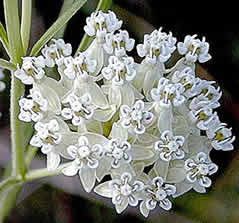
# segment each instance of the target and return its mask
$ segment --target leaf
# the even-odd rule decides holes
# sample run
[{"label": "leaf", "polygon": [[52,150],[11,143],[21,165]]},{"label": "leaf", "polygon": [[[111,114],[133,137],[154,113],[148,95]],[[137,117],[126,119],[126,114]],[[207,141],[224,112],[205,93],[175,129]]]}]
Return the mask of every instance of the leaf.
[{"label": "leaf", "polygon": [[8,39],[6,31],[4,27],[0,21],[0,40],[2,43],[4,48],[7,52],[8,54]]},{"label": "leaf", "polygon": [[18,0],[4,0],[4,10],[6,26],[9,44],[8,43],[9,49],[9,55],[11,58],[12,62],[16,64],[20,62],[23,55],[22,40],[21,42],[20,29],[19,17],[18,6]]},{"label": "leaf", "polygon": [[72,4],[72,7],[65,11],[53,24],[45,33],[40,39],[33,47],[30,54],[32,56],[36,56],[44,45],[50,40],[54,37],[54,36],[71,18],[86,2],[88,0],[79,0]]},{"label": "leaf", "polygon": [[30,36],[31,24],[32,6],[32,0],[22,0],[22,12],[21,17],[22,15],[21,22],[21,36],[24,53],[24,55],[27,51],[29,43]]},{"label": "leaf", "polygon": [[11,71],[12,69],[12,71],[16,70],[17,67],[12,63],[6,60],[0,58],[0,67],[4,69],[7,69]]}]

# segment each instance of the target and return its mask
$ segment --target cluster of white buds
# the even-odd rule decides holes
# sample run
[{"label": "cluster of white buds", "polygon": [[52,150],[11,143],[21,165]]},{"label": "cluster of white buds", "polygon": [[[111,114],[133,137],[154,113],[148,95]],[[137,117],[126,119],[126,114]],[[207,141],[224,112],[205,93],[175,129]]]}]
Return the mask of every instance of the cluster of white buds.
[{"label": "cluster of white buds", "polygon": [[[199,40],[195,35],[185,37],[184,42],[178,42],[171,32],[167,34],[160,29],[146,35],[143,43],[137,46],[138,55],[145,58],[139,64],[126,54],[133,49],[135,42],[125,30],[120,30],[122,23],[112,11],[106,12],[99,11],[92,14],[86,21],[85,32],[94,39],[89,47],[83,52],[79,52],[73,57],[71,45],[61,40],[54,40],[42,49],[42,54],[37,57],[25,57],[15,72],[15,76],[21,80],[24,84],[33,86],[28,96],[19,100],[20,110],[19,119],[26,122],[35,121],[35,134],[29,144],[41,148],[42,153],[47,156],[47,168],[51,170],[64,163],[62,173],[67,176],[79,175],[83,188],[88,192],[93,191],[111,199],[119,214],[129,206],[138,206],[141,213],[147,218],[150,211],[158,207],[168,210],[172,207],[172,198],[183,194],[192,189],[203,194],[211,184],[210,176],[216,172],[218,168],[210,159],[210,151],[213,149],[226,151],[234,149],[232,144],[235,139],[230,128],[219,120],[218,114],[214,109],[220,106],[219,100],[222,94],[219,87],[212,81],[203,80],[196,76],[195,62],[203,63],[210,59],[209,46],[205,39]],[[168,67],[165,63],[169,61],[177,49],[182,58],[172,67]],[[56,80],[52,77],[61,77]],[[105,181],[110,176],[111,180]]]}]

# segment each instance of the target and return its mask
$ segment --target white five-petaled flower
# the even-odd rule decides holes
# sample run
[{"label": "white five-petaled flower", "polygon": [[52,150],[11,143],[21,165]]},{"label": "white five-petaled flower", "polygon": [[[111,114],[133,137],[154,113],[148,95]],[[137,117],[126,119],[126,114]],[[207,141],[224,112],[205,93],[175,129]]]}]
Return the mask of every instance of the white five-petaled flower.
[{"label": "white five-petaled flower", "polygon": [[127,80],[128,82],[133,80],[136,74],[136,71],[134,65],[134,61],[132,57],[123,57],[121,61],[117,56],[111,56],[109,59],[109,65],[106,67],[102,69],[102,74],[105,79],[109,81],[112,81],[112,83],[114,86],[118,86],[123,85]]},{"label": "white five-petaled flower", "polygon": [[37,147],[41,147],[42,154],[43,153],[47,155],[47,168],[49,169],[53,169],[57,168],[60,162],[60,155],[55,151],[54,147],[60,144],[62,140],[62,136],[59,124],[58,124],[57,120],[53,119],[46,123],[41,122],[37,122],[34,127],[36,131],[36,133],[32,138],[30,142],[31,145]]},{"label": "white five-petaled flower", "polygon": [[43,117],[44,116],[44,112],[46,112],[48,108],[48,102],[41,94],[39,90],[33,88],[33,89],[30,90],[30,95],[27,96],[27,98],[21,98],[19,101],[20,111],[19,116],[18,116],[20,120],[27,122],[31,122],[32,121],[36,122],[40,121]]},{"label": "white five-petaled flower", "polygon": [[211,139],[212,142],[211,143],[212,147],[217,150],[221,150],[226,151],[233,150],[233,146],[232,144],[235,140],[235,136],[232,135],[232,129],[230,128],[226,128],[227,124],[223,123],[221,123],[218,117],[217,117],[215,121],[211,124],[210,128],[207,129],[206,133],[209,139]]},{"label": "white five-petaled flower", "polygon": [[45,62],[46,66],[50,67],[54,67],[56,63],[58,66],[62,65],[63,62],[63,58],[71,55],[72,51],[72,47],[71,44],[67,43],[65,43],[63,39],[57,39],[59,40],[52,39],[53,43],[48,46],[46,45],[42,50],[42,54],[45,58]]},{"label": "white five-petaled flower", "polygon": [[172,132],[167,130],[161,134],[160,140],[155,143],[155,147],[154,147],[157,152],[159,152],[159,157],[164,161],[168,161],[176,159],[183,159],[185,155],[185,154],[182,148],[184,143],[184,137],[182,136],[174,136]]},{"label": "white five-petaled flower", "polygon": [[95,188],[95,192],[103,196],[110,198],[112,198],[112,203],[115,204],[117,212],[120,213],[126,209],[128,205],[135,206],[137,206],[138,203],[140,198],[140,193],[144,188],[144,183],[138,180],[128,172],[124,172],[119,178],[116,178],[110,181],[108,181],[99,185]]},{"label": "white five-petaled flower", "polygon": [[150,112],[146,110],[144,103],[142,100],[137,100],[131,109],[128,105],[122,105],[120,109],[120,122],[123,128],[129,129],[128,130],[129,132],[135,134],[143,134],[145,131],[147,126],[151,124],[153,120],[154,116],[153,113]]},{"label": "white five-petaled flower", "polygon": [[177,46],[178,50],[178,51],[181,55],[185,55],[185,58],[186,62],[193,63],[195,63],[196,61],[200,61],[198,62],[202,63],[206,62],[211,59],[211,55],[208,53],[209,49],[209,44],[206,40],[204,36],[201,40],[197,38],[196,39],[197,35],[192,35],[194,36],[187,35],[184,40],[184,42],[178,42]]},{"label": "white five-petaled flower", "polygon": [[126,51],[130,51],[133,49],[135,41],[134,39],[130,38],[128,32],[125,30],[119,30],[119,32],[114,34],[112,33],[110,33],[106,34],[105,38],[105,42],[103,46],[104,50],[109,54],[113,54],[118,57],[121,57],[126,55]]},{"label": "white five-petaled flower", "polygon": [[100,144],[96,144],[92,145],[91,144],[86,136],[80,136],[76,145],[71,145],[67,147],[67,151],[73,161],[71,162],[69,166],[68,166],[62,170],[63,174],[67,176],[75,176],[78,172],[83,186],[86,191],[89,192],[91,191],[95,184],[96,174],[96,168],[97,168],[99,164],[99,160],[103,155],[103,149],[101,145]]},{"label": "white five-petaled flower", "polygon": [[80,97],[79,97],[73,93],[71,93],[62,101],[64,105],[65,104],[69,104],[70,107],[67,107],[63,108],[61,113],[63,117],[67,120],[72,120],[72,124],[76,126],[79,126],[85,119],[87,120],[91,119],[94,113],[94,111],[96,107],[92,104],[92,100],[90,94],[86,93]]},{"label": "white five-petaled flower", "polygon": [[34,83],[34,82],[43,78],[45,74],[45,72],[43,68],[45,67],[45,62],[43,57],[41,56],[37,57],[24,57],[23,60],[22,67],[18,66],[18,68],[14,73],[17,78],[21,80],[23,84],[28,85],[30,85]]},{"label": "white five-petaled flower", "polygon": [[154,31],[150,34],[146,34],[144,37],[144,43],[137,46],[137,51],[140,57],[146,57],[146,62],[154,64],[158,62],[163,63],[167,61],[171,56],[171,54],[175,51],[176,47],[175,46],[176,42],[176,38],[172,36],[171,32],[168,34],[164,32],[162,32],[162,28],[159,29]]},{"label": "white five-petaled flower", "polygon": [[88,16],[86,20],[86,24],[84,27],[85,32],[90,36],[95,36],[98,41],[100,42],[104,42],[105,40],[105,35],[108,33],[110,33],[120,29],[121,25],[122,25],[122,21],[118,20],[114,12],[110,11],[109,11],[106,13],[105,13],[101,11],[96,11],[98,12],[93,12],[89,18]]},{"label": "white five-petaled flower", "polygon": [[220,87],[216,88],[211,84],[215,82],[212,82],[204,80],[201,80],[199,84],[198,85],[198,90],[197,88],[198,94],[198,95],[193,98],[189,105],[189,108],[193,110],[196,110],[200,108],[207,107],[214,109],[220,106],[219,99],[221,98],[222,94],[221,90],[220,92]]},{"label": "white five-petaled flower", "polygon": [[171,105],[175,106],[179,106],[183,104],[185,102],[185,98],[183,95],[184,88],[182,84],[178,83],[173,84],[167,79],[163,77],[159,79],[158,86],[159,87],[151,89],[151,96],[153,100],[161,106],[164,107],[170,107]]},{"label": "white five-petaled flower", "polygon": [[207,188],[211,186],[211,180],[208,176],[212,175],[213,174],[218,171],[218,166],[210,161],[208,155],[203,152],[199,152],[196,156],[195,158],[191,158],[186,160],[185,162],[185,166],[184,167],[186,171],[186,179],[191,183],[196,183],[203,187],[205,187]]},{"label": "white five-petaled flower", "polygon": [[197,127],[201,130],[208,130],[218,118],[217,113],[218,112],[213,112],[213,110],[209,107],[205,107],[197,110],[192,110],[189,112],[189,116],[192,121],[195,122]]},{"label": "white five-petaled flower", "polygon": [[191,67],[187,67],[180,71],[176,71],[173,73],[172,80],[173,83],[180,83],[182,84],[184,88],[184,92],[183,93],[187,98],[191,98],[197,94],[198,94],[197,89],[198,91],[198,85],[201,80],[200,78],[196,77],[195,78],[195,74],[192,68]]},{"label": "white five-petaled flower", "polygon": [[93,73],[95,71],[97,63],[96,61],[89,58],[86,51],[82,53],[78,53],[76,57],[75,58],[71,57],[66,57],[64,60],[65,70],[64,68],[64,73],[69,79],[73,80],[77,78],[77,77],[81,79],[82,80],[86,80],[89,74]]},{"label": "white five-petaled flower", "polygon": [[129,152],[130,148],[131,150],[131,144],[126,141],[124,141],[119,138],[113,139],[111,139],[106,147],[105,155],[112,158],[111,166],[114,168],[118,168],[119,167],[121,163],[130,163],[132,159],[131,155]]},{"label": "white five-petaled flower", "polygon": [[174,185],[168,184],[165,183],[162,177],[155,177],[146,185],[144,191],[145,191],[144,198],[140,205],[140,210],[142,214],[146,217],[148,216],[150,210],[151,210],[155,209],[157,204],[162,208],[165,210],[169,210],[172,208],[172,204],[168,197],[172,195],[176,192],[176,188]]}]

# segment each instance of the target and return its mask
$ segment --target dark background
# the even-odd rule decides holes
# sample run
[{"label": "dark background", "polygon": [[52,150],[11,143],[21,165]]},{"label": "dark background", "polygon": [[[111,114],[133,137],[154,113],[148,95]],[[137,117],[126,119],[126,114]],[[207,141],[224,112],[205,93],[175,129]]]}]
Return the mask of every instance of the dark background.
[{"label": "dark background", "polygon": [[[126,19],[124,26],[136,40],[136,42],[142,41],[142,34],[146,31],[151,31],[152,25],[156,28],[163,27],[166,32],[171,31],[181,42],[186,34],[198,34],[200,38],[204,35],[210,44],[210,53],[214,58],[203,66],[204,70],[199,73],[209,79],[215,78],[223,90],[225,95],[222,100],[222,107],[218,111],[221,119],[233,127],[234,134],[238,136],[239,111],[238,97],[239,81],[239,22],[237,5],[225,1],[221,3],[214,1],[180,1],[179,2],[155,0],[114,0],[113,9]],[[212,152],[212,160],[220,166],[220,171],[214,178],[214,183],[208,195],[198,195],[193,192],[175,201],[173,211],[168,214],[154,214],[149,221],[162,223],[176,222],[189,223],[204,222],[212,223],[216,222],[239,223],[239,169],[238,140],[233,152]],[[107,223],[112,222],[144,222],[144,219],[136,215],[134,211],[120,216],[116,214],[114,210],[104,205],[80,196],[75,196],[45,184],[17,205],[7,222],[36,222],[52,223],[69,222],[86,222],[90,223],[97,222]],[[33,24],[32,43],[56,20],[63,2],[59,0],[35,0],[35,7]],[[73,48],[77,47],[83,34],[83,26],[87,15],[94,10],[95,0],[89,0],[89,4],[74,16],[66,29],[65,40],[73,44]],[[8,98],[9,90],[7,90],[1,98],[0,108],[4,115],[0,123],[0,127],[5,130],[0,133],[8,135]],[[2,0],[1,2],[1,20],[3,20]]]}]

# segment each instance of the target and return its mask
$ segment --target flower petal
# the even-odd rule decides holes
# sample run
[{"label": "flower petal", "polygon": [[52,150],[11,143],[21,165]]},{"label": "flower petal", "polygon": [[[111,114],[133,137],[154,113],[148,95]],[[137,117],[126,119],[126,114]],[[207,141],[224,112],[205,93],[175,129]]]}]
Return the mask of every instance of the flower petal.
[{"label": "flower petal", "polygon": [[133,146],[131,150],[130,149],[129,154],[131,154],[133,160],[141,160],[148,159],[152,157],[153,157],[154,153],[148,148],[146,148],[138,146]]},{"label": "flower petal", "polygon": [[51,152],[47,154],[47,168],[50,172],[50,170],[54,170],[59,166],[60,162],[60,155],[53,152]]},{"label": "flower petal", "polygon": [[179,183],[183,181],[184,181],[184,180],[186,176],[186,172],[184,168],[169,168],[168,173],[166,180],[169,183]]},{"label": "flower petal", "polygon": [[88,166],[83,166],[80,171],[79,174],[83,188],[85,189],[85,191],[89,193],[93,188],[95,184],[96,176],[96,170],[91,168],[86,167]]},{"label": "flower petal", "polygon": [[111,198],[112,196],[112,188],[110,186],[110,182],[112,181],[107,181],[98,185],[94,188],[94,192],[104,197]]},{"label": "flower petal", "polygon": [[62,173],[67,176],[75,176],[77,173],[79,169],[78,169],[77,165],[73,162],[71,164],[62,170]]}]

